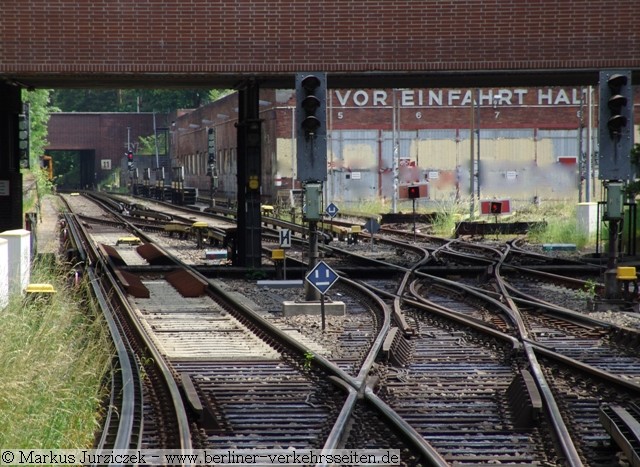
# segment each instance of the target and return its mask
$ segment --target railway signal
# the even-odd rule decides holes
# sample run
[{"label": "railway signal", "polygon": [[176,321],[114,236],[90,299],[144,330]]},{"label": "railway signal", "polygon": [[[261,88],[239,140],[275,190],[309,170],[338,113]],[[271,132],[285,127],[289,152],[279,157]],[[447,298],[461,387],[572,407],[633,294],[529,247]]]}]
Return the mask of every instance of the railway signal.
[{"label": "railway signal", "polygon": [[30,168],[29,153],[30,131],[28,107],[24,113],[19,115],[18,126],[18,137],[19,159],[21,168]]},{"label": "railway signal", "polygon": [[214,128],[209,128],[207,132],[208,134],[208,154],[207,175],[212,176],[214,175],[214,171],[216,160],[215,158],[216,154],[216,134]]},{"label": "railway signal", "polygon": [[318,182],[327,180],[327,155],[326,94],[327,90],[326,79],[326,73],[316,72],[312,73],[296,73],[296,129],[298,180],[305,182]]},{"label": "railway signal", "polygon": [[134,156],[132,151],[128,151],[126,154],[127,162],[127,167],[129,171],[132,171],[134,167],[133,164],[133,162]]},{"label": "railway signal", "polygon": [[616,272],[616,266],[618,254],[618,243],[619,227],[624,214],[623,190],[624,182],[635,178],[635,165],[631,160],[631,151],[633,147],[633,93],[631,85],[631,70],[609,70],[599,72],[599,120],[598,124],[599,142],[599,178],[606,181],[606,204],[607,208],[604,219],[609,223],[609,243],[607,269],[604,274],[605,290],[606,299],[617,299],[619,295],[619,288]]},{"label": "railway signal", "polygon": [[419,186],[415,185],[410,185],[412,186],[408,186],[407,190],[408,198],[411,199],[415,199],[420,198],[420,195]]},{"label": "railway signal", "polygon": [[631,163],[630,154],[633,147],[633,95],[631,83],[631,72],[627,70],[600,71],[599,96],[599,178],[605,180],[629,180],[635,178],[635,171]]}]

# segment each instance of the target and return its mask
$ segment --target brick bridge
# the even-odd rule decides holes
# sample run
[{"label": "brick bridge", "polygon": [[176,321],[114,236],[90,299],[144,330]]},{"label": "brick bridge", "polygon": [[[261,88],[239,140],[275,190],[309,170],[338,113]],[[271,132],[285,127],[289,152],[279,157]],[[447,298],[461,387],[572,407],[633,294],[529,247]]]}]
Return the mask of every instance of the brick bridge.
[{"label": "brick bridge", "polygon": [[[241,0],[229,2],[162,0],[139,0],[129,2],[64,0],[5,0],[0,17],[0,196],[0,230],[22,227],[22,180],[19,170],[17,131],[21,87],[158,87],[183,86],[234,87],[240,90],[239,116],[249,122],[257,116],[258,88],[293,88],[295,71],[327,71],[329,87],[388,87],[534,85],[584,85],[597,83],[599,70],[609,68],[633,70],[635,83],[640,72],[640,30],[635,23],[638,3],[632,0],[596,0],[516,2],[508,0],[381,0],[374,2],[347,0]],[[246,146],[250,139],[241,125],[238,134],[238,159],[249,163],[256,149]],[[249,228],[251,242],[256,242],[254,229]],[[249,214],[249,227],[256,222]]]}]

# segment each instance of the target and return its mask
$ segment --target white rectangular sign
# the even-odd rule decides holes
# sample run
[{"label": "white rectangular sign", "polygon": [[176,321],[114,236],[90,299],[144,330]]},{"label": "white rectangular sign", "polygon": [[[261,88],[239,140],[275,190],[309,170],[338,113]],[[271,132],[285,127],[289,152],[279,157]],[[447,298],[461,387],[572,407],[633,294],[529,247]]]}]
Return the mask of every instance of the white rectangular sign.
[{"label": "white rectangular sign", "polygon": [[291,230],[289,229],[281,229],[279,232],[280,247],[283,248],[290,248],[291,246]]}]

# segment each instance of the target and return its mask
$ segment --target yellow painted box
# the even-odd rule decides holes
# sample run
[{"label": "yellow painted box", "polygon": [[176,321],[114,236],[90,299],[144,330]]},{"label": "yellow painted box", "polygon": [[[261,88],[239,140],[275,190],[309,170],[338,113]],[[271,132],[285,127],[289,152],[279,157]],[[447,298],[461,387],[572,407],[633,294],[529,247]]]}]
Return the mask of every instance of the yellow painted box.
[{"label": "yellow painted box", "polygon": [[50,284],[37,283],[33,283],[28,285],[25,290],[26,293],[55,294],[56,292],[55,288]]},{"label": "yellow painted box", "polygon": [[637,280],[636,269],[635,267],[618,267],[617,270],[617,274],[616,276],[618,280]]}]

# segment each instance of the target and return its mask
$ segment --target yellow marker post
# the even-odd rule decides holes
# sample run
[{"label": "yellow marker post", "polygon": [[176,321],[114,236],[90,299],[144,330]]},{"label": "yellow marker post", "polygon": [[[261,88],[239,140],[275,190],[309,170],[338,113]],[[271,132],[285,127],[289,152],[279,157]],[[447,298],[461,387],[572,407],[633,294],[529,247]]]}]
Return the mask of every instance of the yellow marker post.
[{"label": "yellow marker post", "polygon": [[273,249],[271,256],[275,264],[276,268],[276,277],[278,277],[280,268],[282,268],[283,274],[283,280],[286,280],[286,268],[285,249]]},{"label": "yellow marker post", "polygon": [[140,245],[142,242],[140,238],[134,236],[131,236],[127,237],[121,237],[117,240],[116,245],[124,244],[133,245]]},{"label": "yellow marker post", "polygon": [[26,293],[32,293],[51,294],[55,294],[56,292],[54,288],[51,284],[44,284],[34,283],[29,285],[25,288]]},{"label": "yellow marker post", "polygon": [[55,288],[51,284],[41,283],[33,283],[28,285],[25,289],[25,299],[32,300],[38,298],[42,298],[46,300],[50,300],[56,292]]},{"label": "yellow marker post", "polygon": [[261,205],[261,207],[262,215],[265,216],[273,215],[274,211],[274,207],[271,205]]},{"label": "yellow marker post", "polygon": [[622,283],[622,288],[623,298],[627,300],[631,300],[636,295],[638,286],[637,283],[637,276],[635,267],[623,266],[618,266],[616,272],[616,280]]},{"label": "yellow marker post", "polygon": [[206,222],[202,221],[197,221],[193,223],[191,228],[193,232],[194,232],[196,236],[197,248],[202,248],[203,244],[203,235],[204,231],[208,228],[208,224]]},{"label": "yellow marker post", "polygon": [[637,279],[636,271],[636,267],[623,267],[621,266],[617,268],[617,274],[616,276],[618,280],[623,280],[632,281]]}]

